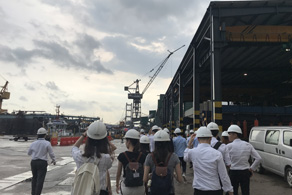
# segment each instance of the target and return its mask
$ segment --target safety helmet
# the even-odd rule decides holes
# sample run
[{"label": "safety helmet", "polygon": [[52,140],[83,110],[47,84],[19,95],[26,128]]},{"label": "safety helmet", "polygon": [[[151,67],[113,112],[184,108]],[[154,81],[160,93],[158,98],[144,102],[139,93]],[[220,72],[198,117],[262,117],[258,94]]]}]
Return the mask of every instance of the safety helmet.
[{"label": "safety helmet", "polygon": [[141,135],[140,142],[140,143],[145,144],[149,144],[150,143],[150,139],[145,135],[143,135],[142,137]]},{"label": "safety helmet", "polygon": [[176,128],[174,132],[176,134],[181,133],[181,129],[177,128]]},{"label": "safety helmet", "polygon": [[209,137],[211,138],[212,137],[212,133],[211,132],[206,126],[204,126],[200,127],[197,131],[197,134],[196,135],[198,138],[203,137],[201,138],[206,137],[206,138]]},{"label": "safety helmet", "polygon": [[152,128],[152,131],[158,131],[159,129],[160,128],[156,125],[155,124]]},{"label": "safety helmet", "polygon": [[107,135],[107,130],[105,124],[101,121],[96,121],[92,123],[91,123],[88,128],[87,132],[87,136],[92,139],[99,140],[105,138]]},{"label": "safety helmet", "polygon": [[140,135],[138,131],[134,129],[131,129],[127,131],[124,137],[127,138],[134,139],[138,139],[139,140],[140,139]]},{"label": "safety helmet", "polygon": [[213,130],[219,130],[219,128],[217,124],[213,122],[210,122],[207,126],[208,129],[212,131]]},{"label": "safety helmet", "polygon": [[44,128],[42,127],[38,129],[37,134],[38,135],[43,134],[47,134],[47,130]]},{"label": "safety helmet", "polygon": [[145,133],[144,129],[142,129],[141,128],[140,133]]},{"label": "safety helmet", "polygon": [[166,141],[170,141],[169,135],[166,131],[162,130],[160,130],[154,134],[154,141],[160,141],[158,142]]},{"label": "safety helmet", "polygon": [[221,136],[228,137],[228,132],[227,131],[223,131],[221,135]]},{"label": "safety helmet", "polygon": [[228,128],[227,132],[229,133],[234,132],[232,133],[237,133],[242,134],[242,132],[241,128],[237,125],[232,125]]},{"label": "safety helmet", "polygon": [[169,134],[169,130],[166,128],[162,129]]},{"label": "safety helmet", "polygon": [[188,133],[193,134],[195,133],[194,130],[189,130],[191,131]]}]

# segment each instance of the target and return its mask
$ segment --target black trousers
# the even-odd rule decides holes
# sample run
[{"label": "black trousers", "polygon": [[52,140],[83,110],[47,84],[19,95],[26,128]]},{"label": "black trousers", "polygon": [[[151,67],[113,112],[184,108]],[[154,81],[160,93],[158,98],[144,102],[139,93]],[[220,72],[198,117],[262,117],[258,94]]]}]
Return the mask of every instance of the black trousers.
[{"label": "black trousers", "polygon": [[194,189],[194,195],[222,195],[223,194],[222,190],[210,191],[204,191],[196,189]]},{"label": "black trousers", "polygon": [[179,159],[181,163],[180,163],[182,167],[182,172],[185,173],[186,173],[186,163],[183,158],[184,157],[179,157]]},{"label": "black trousers", "polygon": [[251,172],[247,169],[245,170],[230,170],[230,177],[231,183],[233,187],[234,193],[234,195],[238,195],[238,190],[240,184],[242,195],[249,195],[250,193],[250,180]]},{"label": "black trousers", "polygon": [[47,170],[47,161],[41,160],[32,160],[31,163],[31,168],[33,177],[32,178],[32,195],[40,195],[42,191],[43,185],[45,178]]}]

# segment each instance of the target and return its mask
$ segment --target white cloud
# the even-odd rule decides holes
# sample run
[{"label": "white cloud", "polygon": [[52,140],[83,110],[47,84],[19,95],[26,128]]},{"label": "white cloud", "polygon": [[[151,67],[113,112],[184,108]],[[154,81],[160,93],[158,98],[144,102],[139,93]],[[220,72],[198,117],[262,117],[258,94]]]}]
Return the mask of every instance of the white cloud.
[{"label": "white cloud", "polygon": [[[9,82],[10,99],[3,102],[3,108],[10,111],[22,109],[27,110],[41,110],[54,113],[56,104],[61,105],[61,113],[75,115],[100,116],[106,122],[118,122],[123,116],[126,102],[130,103],[124,90],[124,86],[131,84],[135,79],[141,79],[140,86],[141,92],[154,72],[146,74],[165,59],[168,54],[167,50],[172,51],[184,44],[189,44],[201,19],[210,1],[194,0],[187,0],[183,2],[174,0],[167,1],[163,0],[135,1],[129,0],[118,1],[112,0],[36,0],[24,1],[12,0],[10,1],[2,1],[0,7],[0,72]],[[142,100],[142,112],[144,113],[157,108],[158,95],[165,93],[173,76],[183,57],[187,48],[186,46],[172,56],[145,94]],[[0,85],[6,81],[0,78]]]}]

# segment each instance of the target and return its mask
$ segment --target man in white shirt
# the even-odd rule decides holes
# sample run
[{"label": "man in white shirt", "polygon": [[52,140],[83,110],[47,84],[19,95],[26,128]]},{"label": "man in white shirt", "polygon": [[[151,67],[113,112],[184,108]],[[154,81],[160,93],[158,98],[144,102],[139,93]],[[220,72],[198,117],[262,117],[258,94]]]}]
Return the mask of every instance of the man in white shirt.
[{"label": "man in white shirt", "polygon": [[149,137],[150,143],[150,152],[153,152],[155,147],[154,136],[154,135],[160,128],[156,125],[154,125],[151,129],[149,135],[150,133]]},{"label": "man in white shirt", "polygon": [[[228,129],[227,131],[229,135],[229,140],[233,143],[229,143],[227,146],[227,150],[229,151],[230,159],[231,159],[230,176],[231,182],[233,186],[234,190],[234,194],[236,195],[238,194],[238,190],[239,184],[241,187],[242,195],[249,195],[250,193],[250,178],[253,174],[253,171],[256,170],[256,169],[259,164],[261,160],[261,158],[252,145],[246,142],[239,139],[242,135],[242,131],[241,128],[237,125],[231,125]],[[250,157],[251,156],[254,160],[251,166],[250,165],[248,161]]]},{"label": "man in white shirt", "polygon": [[33,177],[32,178],[32,195],[40,195],[42,190],[47,170],[48,160],[47,155],[48,153],[51,159],[52,159],[52,163],[55,165],[56,163],[55,156],[52,149],[51,143],[47,141],[46,142],[45,137],[47,133],[46,129],[42,128],[38,128],[37,135],[38,139],[31,144],[28,151],[28,155],[31,155],[32,158],[31,163],[31,168]]},{"label": "man in white shirt", "polygon": [[[199,143],[198,147],[194,148],[193,149],[191,145],[196,135],[192,135],[190,140],[188,144],[188,148],[184,152],[184,160],[189,162],[192,161],[193,165],[194,174],[193,185],[195,195],[205,195],[209,194],[216,195],[222,195],[222,189],[230,195],[233,195],[233,188],[226,170],[226,167],[223,160],[222,154],[218,151],[212,148],[210,144],[212,136],[211,131],[205,127],[200,127],[197,132],[197,135]],[[221,189],[220,179],[222,184],[222,188]]]},{"label": "man in white shirt", "polygon": [[217,124],[213,122],[210,122],[207,126],[207,127],[211,132],[213,136],[212,135],[211,143],[211,147],[218,150],[222,154],[224,162],[226,166],[226,167],[230,167],[231,163],[229,155],[229,152],[227,150],[226,145],[218,141],[216,137],[217,137],[219,132],[219,128]]}]

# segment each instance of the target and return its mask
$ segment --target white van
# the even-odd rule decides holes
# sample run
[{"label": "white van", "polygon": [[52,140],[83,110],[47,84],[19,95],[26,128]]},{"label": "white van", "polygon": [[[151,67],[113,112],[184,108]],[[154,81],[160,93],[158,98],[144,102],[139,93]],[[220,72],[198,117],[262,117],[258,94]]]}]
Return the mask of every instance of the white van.
[{"label": "white van", "polygon": [[258,173],[263,173],[264,170],[268,170],[285,178],[289,186],[292,187],[292,127],[274,126],[261,127],[253,127],[250,132],[249,141],[257,151],[262,159],[261,163],[258,169]]}]

